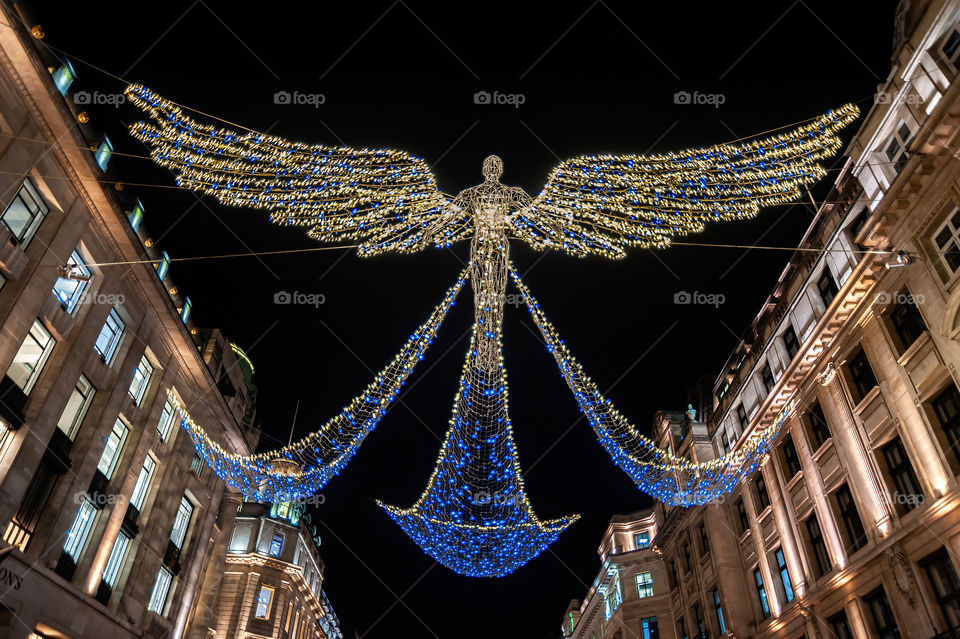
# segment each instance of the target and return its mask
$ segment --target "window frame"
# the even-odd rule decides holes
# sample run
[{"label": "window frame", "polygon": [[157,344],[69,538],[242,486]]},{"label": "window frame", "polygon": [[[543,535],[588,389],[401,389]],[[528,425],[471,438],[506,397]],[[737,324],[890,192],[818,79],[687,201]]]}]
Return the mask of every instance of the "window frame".
[{"label": "window frame", "polygon": [[[157,432],[160,436],[161,441],[166,442],[170,434],[173,430],[173,424],[176,418],[178,411],[168,396],[165,401],[163,408],[161,411],[160,419],[157,424]],[[170,410],[166,410],[169,406]]]},{"label": "window frame", "polygon": [[[79,253],[79,249],[75,249],[68,260],[66,266],[71,267],[87,278],[86,280],[78,279],[67,279],[59,276],[55,282],[52,291],[60,302],[62,308],[70,315],[75,315],[79,309],[80,304],[88,287],[92,273]],[[61,282],[68,282],[74,282],[72,291],[66,299],[61,295],[61,291],[65,292],[67,290],[58,288]]]},{"label": "window frame", "polygon": [[796,597],[791,577],[789,573],[789,569],[786,563],[785,556],[781,546],[774,553],[783,592],[786,604],[792,602]]},{"label": "window frame", "polygon": [[[107,439],[97,465],[97,470],[103,474],[108,480],[112,479],[123,453],[123,451],[130,429],[119,416],[115,421],[111,431]],[[110,444],[113,440],[118,442],[111,451]]]},{"label": "window frame", "polygon": [[[57,422],[57,427],[65,433],[72,442],[79,430],[92,402],[97,390],[86,376],[81,374],[77,381]],[[78,410],[76,410],[71,419],[69,425],[64,424],[63,421],[72,402],[75,396],[79,396],[81,399]],[[85,392],[81,387],[84,382],[88,389]]]},{"label": "window frame", "polygon": [[820,523],[816,512],[812,512],[804,521],[804,527],[814,560],[814,565],[816,578],[818,579],[828,573],[833,567],[825,541]]},{"label": "window frame", "polygon": [[[0,221],[15,240],[21,250],[25,251],[49,212],[49,207],[29,177],[24,180],[19,188],[0,214]],[[7,215],[11,208],[18,199],[30,216],[30,221],[25,224],[19,233],[13,230],[6,220]],[[25,190],[37,209],[33,211],[25,199],[20,196]]]},{"label": "window frame", "polygon": [[784,468],[787,473],[786,481],[790,481],[803,470],[801,461],[794,441],[791,434],[787,433],[781,442],[780,447],[784,464]]},{"label": "window frame", "polygon": [[[272,537],[268,554],[273,557],[280,557],[282,554],[286,536],[284,532],[279,530],[275,529]],[[279,545],[277,545],[278,537],[279,539]]]},{"label": "window frame", "polygon": [[[792,325],[788,325],[781,334],[781,338],[783,341],[784,347],[791,361],[796,356],[800,349],[800,343],[797,335]],[[792,338],[789,340],[787,339],[788,335]]]},{"label": "window frame", "polygon": [[[96,519],[99,512],[84,494],[71,525],[67,532],[62,549],[77,565],[83,554]],[[81,522],[81,514],[87,515]],[[77,528],[79,522],[80,528]]]},{"label": "window frame", "polygon": [[129,502],[138,512],[142,512],[142,508],[150,489],[150,485],[157,467],[157,463],[148,452],[145,458],[138,476],[137,481],[131,494]]},{"label": "window frame", "polygon": [[[103,361],[109,367],[112,363],[126,329],[126,325],[115,308],[111,308],[97,337],[94,344],[94,349],[100,354]],[[102,350],[100,344],[101,338],[109,326],[111,320],[119,325],[119,330],[114,332],[111,328],[112,336]]]},{"label": "window frame", "polygon": [[131,539],[123,531],[119,531],[116,537],[101,577],[102,581],[106,583],[111,589],[115,587],[117,578],[118,578],[128,551]]},{"label": "window frame", "polygon": [[181,500],[171,531],[169,539],[181,551],[186,540],[195,507],[185,494]]},{"label": "window frame", "polygon": [[174,576],[166,567],[161,566],[155,579],[148,604],[147,609],[159,615],[164,616],[164,612]]},{"label": "window frame", "polygon": [[[35,319],[28,330],[15,355],[9,367],[6,372],[6,376],[12,380],[27,396],[31,393],[44,369],[57,343],[56,339],[39,318]],[[40,351],[30,369],[30,365],[17,359],[23,359],[21,353],[32,338],[35,347],[39,347]],[[28,372],[21,385],[19,381],[11,375],[11,370],[18,365],[24,367]],[[46,340],[43,344],[34,334],[35,330],[46,336]]]},{"label": "window frame", "polygon": [[761,570],[757,566],[753,572],[755,585],[763,619],[769,618],[771,613],[768,596],[765,587]]},{"label": "window frame", "polygon": [[[834,491],[833,496],[839,519],[842,524],[842,529],[846,536],[845,547],[847,553],[851,554],[865,547],[869,541],[855,500],[848,484],[843,484]],[[846,496],[842,501],[841,496]]]},{"label": "window frame", "polygon": [[652,572],[646,571],[641,572],[637,572],[635,576],[635,583],[636,583],[638,599],[642,599],[654,596],[654,582]]},{"label": "window frame", "polygon": [[[133,399],[135,405],[140,406],[145,396],[156,369],[145,352],[134,370],[132,381],[128,389],[128,393]],[[147,368],[147,373],[143,375],[141,368]],[[140,377],[138,381],[138,374]]]}]

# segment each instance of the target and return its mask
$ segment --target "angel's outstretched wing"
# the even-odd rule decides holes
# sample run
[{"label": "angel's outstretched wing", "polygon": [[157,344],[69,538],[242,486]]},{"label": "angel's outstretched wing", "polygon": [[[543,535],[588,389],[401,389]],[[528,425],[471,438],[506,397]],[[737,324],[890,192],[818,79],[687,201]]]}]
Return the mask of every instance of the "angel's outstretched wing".
[{"label": "angel's outstretched wing", "polygon": [[798,197],[801,188],[823,177],[825,172],[817,161],[835,154],[841,144],[837,132],[858,117],[857,106],[848,105],[819,117],[787,133],[755,141],[728,144],[661,155],[590,155],[566,160],[553,169],[544,188],[531,204],[510,217],[512,232],[536,248],[558,248],[578,256],[597,254],[622,258],[626,246],[666,247],[674,237],[702,230],[707,221],[741,219],[755,216],[761,207],[787,202]]},{"label": "angel's outstretched wing", "polygon": [[445,246],[467,236],[472,229],[467,213],[454,206],[437,188],[435,177],[425,161],[401,151],[385,149],[359,149],[303,144],[253,131],[238,132],[197,122],[183,113],[181,108],[141,85],[129,85],[126,90],[127,99],[150,115],[150,122],[138,122],[131,127],[132,134],[151,148],[154,161],[174,171],[178,184],[211,195],[226,204],[267,210],[274,223],[306,226],[310,236],[323,242],[357,241],[360,255],[367,255],[385,251],[414,252],[430,246]]}]

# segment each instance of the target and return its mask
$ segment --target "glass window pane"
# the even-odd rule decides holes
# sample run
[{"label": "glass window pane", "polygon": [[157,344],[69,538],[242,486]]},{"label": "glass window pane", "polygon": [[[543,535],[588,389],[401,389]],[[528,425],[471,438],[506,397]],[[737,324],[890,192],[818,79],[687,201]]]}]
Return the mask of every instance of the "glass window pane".
[{"label": "glass window pane", "polygon": [[64,432],[73,440],[80,426],[94,395],[95,390],[87,378],[81,375],[69,398],[57,425]]},{"label": "glass window pane", "polygon": [[55,343],[51,335],[39,320],[35,320],[14,358],[6,374],[15,383],[23,390],[25,394],[29,394]]},{"label": "glass window pane", "polygon": [[160,568],[151,595],[148,609],[161,615],[165,606],[166,600],[172,579],[172,574],[164,568]]},{"label": "glass window pane", "polygon": [[80,555],[82,552],[97,511],[86,499],[83,499],[73,522],[67,534],[63,549],[73,560],[75,563],[79,562]]},{"label": "glass window pane", "polygon": [[116,466],[128,432],[128,429],[122,421],[118,419],[115,423],[112,431],[108,437],[106,444],[98,464],[97,468],[107,479],[111,479]]},{"label": "glass window pane", "polygon": [[103,572],[102,578],[111,588],[115,585],[117,577],[122,566],[130,540],[123,533],[119,533],[116,539]]}]

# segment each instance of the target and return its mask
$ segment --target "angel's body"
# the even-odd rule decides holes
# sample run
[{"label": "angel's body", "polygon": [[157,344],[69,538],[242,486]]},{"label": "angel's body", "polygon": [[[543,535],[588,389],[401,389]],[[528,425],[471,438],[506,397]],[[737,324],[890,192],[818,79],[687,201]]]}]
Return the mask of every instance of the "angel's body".
[{"label": "angel's body", "polygon": [[475,230],[471,242],[471,279],[475,301],[475,320],[485,329],[479,336],[477,363],[486,371],[498,365],[496,335],[500,334],[508,275],[509,250],[508,229],[509,217],[529,204],[533,200],[522,188],[503,185],[499,181],[503,168],[501,159],[496,156],[489,156],[483,162],[483,173],[485,180],[482,184],[463,190],[453,201],[454,206],[469,213],[473,220]]}]

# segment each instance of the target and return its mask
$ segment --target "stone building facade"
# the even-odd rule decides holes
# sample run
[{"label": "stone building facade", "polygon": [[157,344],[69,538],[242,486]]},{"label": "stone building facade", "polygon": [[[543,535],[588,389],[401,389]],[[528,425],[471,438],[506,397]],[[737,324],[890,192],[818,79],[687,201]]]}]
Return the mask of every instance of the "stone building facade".
[{"label": "stone building facade", "polygon": [[[960,1],[903,1],[898,10],[893,68],[846,152],[846,162],[799,246],[786,268],[714,384],[706,415],[662,411],[655,418],[654,435],[660,444],[696,461],[707,461],[734,449],[785,411],[786,421],[775,447],[756,474],[720,503],[690,509],[657,507],[634,523],[656,520],[653,549],[667,578],[653,581],[652,594],[669,600],[669,612],[658,616],[658,634],[643,630],[625,605],[613,610],[605,624],[623,637],[658,637],[917,638],[960,636],[960,307]],[[564,617],[564,636],[592,639],[607,636],[588,621],[602,603],[595,595]],[[637,552],[628,545],[605,557],[604,569]]]},{"label": "stone building facade", "polygon": [[322,587],[324,566],[319,554],[320,538],[302,504],[274,504],[244,503],[238,513],[226,553],[224,575],[219,588],[214,621],[210,627],[216,637],[275,637],[281,639],[342,639],[343,635],[336,615]]},{"label": "stone building facade", "polygon": [[[201,461],[167,400],[169,392],[225,447],[239,453],[250,453],[259,438],[254,425],[256,389],[250,359],[218,331],[201,331],[191,321],[192,301],[168,278],[169,258],[146,232],[144,204],[113,175],[111,141],[97,132],[76,96],[81,87],[70,61],[42,45],[42,28],[25,18],[23,5],[0,2],[0,509],[0,532],[14,550],[0,561],[0,636],[77,638],[206,637],[214,618],[215,593],[226,563],[225,549],[240,502]],[[106,262],[156,262],[98,267]]]}]

